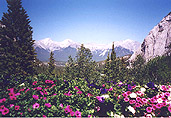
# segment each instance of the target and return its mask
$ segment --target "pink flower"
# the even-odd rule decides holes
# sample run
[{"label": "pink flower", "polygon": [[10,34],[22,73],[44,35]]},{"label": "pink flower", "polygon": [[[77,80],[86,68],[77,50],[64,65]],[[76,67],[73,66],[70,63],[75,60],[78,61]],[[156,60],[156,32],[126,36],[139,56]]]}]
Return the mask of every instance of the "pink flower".
[{"label": "pink flower", "polygon": [[162,85],[161,88],[163,91],[167,91],[167,89],[165,85]]},{"label": "pink flower", "polygon": [[12,100],[16,100],[17,98],[14,96],[10,96],[11,101]]},{"label": "pink flower", "polygon": [[44,94],[47,95],[48,95],[47,91],[45,90],[44,89]]},{"label": "pink flower", "polygon": [[143,103],[147,103],[147,99],[146,98],[142,98]]},{"label": "pink flower", "polygon": [[49,103],[45,103],[45,106],[49,108],[51,107],[51,104]]},{"label": "pink flower", "polygon": [[146,110],[149,114],[150,113],[152,112],[152,107],[147,107]]},{"label": "pink flower", "polygon": [[163,101],[162,106],[166,106],[167,105],[165,101],[164,103]]},{"label": "pink flower", "polygon": [[108,91],[112,91],[113,90],[112,86],[111,89],[110,87]]},{"label": "pink flower", "polygon": [[88,118],[89,118],[93,115],[88,115]]},{"label": "pink flower", "polygon": [[138,103],[135,104],[136,107],[140,107],[142,105]]},{"label": "pink flower", "polygon": [[77,117],[81,117],[81,112],[77,111],[75,113],[76,118]]},{"label": "pink flower", "polygon": [[5,107],[4,108],[2,112],[2,115],[5,115],[9,113],[9,109]]},{"label": "pink flower", "polygon": [[157,108],[155,104],[152,104],[152,109],[154,110],[158,109]]},{"label": "pink flower", "polygon": [[31,84],[34,85],[38,84],[37,83],[37,81],[35,81]]},{"label": "pink flower", "polygon": [[58,106],[61,107],[62,110],[63,108],[64,107],[62,103]]},{"label": "pink flower", "polygon": [[130,100],[129,103],[131,104],[135,104],[137,102],[134,100]]},{"label": "pink flower", "polygon": [[127,91],[126,94],[129,95],[132,93],[129,91]]},{"label": "pink flower", "polygon": [[171,106],[169,106],[168,109],[169,112],[171,112]]},{"label": "pink flower", "polygon": [[36,100],[38,100],[40,98],[36,95],[31,96]]},{"label": "pink flower", "polygon": [[20,93],[16,93],[15,96],[22,95]]},{"label": "pink flower", "polygon": [[6,98],[2,98],[4,99],[0,99],[0,103],[7,101],[6,100]]},{"label": "pink flower", "polygon": [[102,87],[105,87],[105,84],[103,84]]},{"label": "pink flower", "polygon": [[64,95],[69,96],[73,95],[69,93],[71,92],[69,91],[68,93],[64,93]]},{"label": "pink flower", "polygon": [[155,103],[157,101],[153,98],[151,98],[150,101],[151,103]]},{"label": "pink flower", "polygon": [[140,97],[136,97],[136,101],[139,102],[142,100]]},{"label": "pink flower", "polygon": [[46,97],[42,98],[45,100],[46,100]]},{"label": "pink flower", "polygon": [[42,96],[45,94],[41,91],[39,91]]},{"label": "pink flower", "polygon": [[159,103],[157,103],[156,106],[156,108],[160,108],[159,109],[163,106]]},{"label": "pink flower", "polygon": [[14,105],[15,104],[10,104],[10,107],[13,107]]},{"label": "pink flower", "polygon": [[29,113],[31,111],[29,107],[28,109]]},{"label": "pink flower", "polygon": [[23,113],[20,113],[21,116]]},{"label": "pink flower", "polygon": [[65,109],[64,108],[65,113],[69,113],[73,110],[70,108],[70,105],[67,105]]},{"label": "pink flower", "polygon": [[125,102],[128,102],[129,100],[128,96],[127,98],[126,96],[124,99]]},{"label": "pink flower", "polygon": [[70,111],[70,115],[73,116],[75,115],[74,111]]},{"label": "pink flower", "polygon": [[19,92],[22,91],[24,91],[24,89],[20,89]]},{"label": "pink flower", "polygon": [[127,97],[128,96],[126,92],[121,94],[124,96],[122,97]]},{"label": "pink flower", "polygon": [[88,97],[94,96],[92,94],[88,93],[87,94]]},{"label": "pink flower", "polygon": [[33,104],[33,109],[34,109],[37,108],[35,109],[39,108],[40,105],[38,103],[34,103],[36,104]]},{"label": "pink flower", "polygon": [[24,92],[26,93],[31,89],[28,89]]},{"label": "pink flower", "polygon": [[14,96],[16,94],[12,93],[7,94],[10,96]]},{"label": "pink flower", "polygon": [[42,87],[37,87],[37,90],[42,90]]},{"label": "pink flower", "polygon": [[78,91],[77,94],[82,94],[82,91]]},{"label": "pink flower", "polygon": [[102,102],[102,100],[103,102],[102,97],[98,96],[95,97],[99,100],[98,101]]},{"label": "pink flower", "polygon": [[1,106],[0,107],[0,108],[1,113],[4,109],[6,107],[3,105]]},{"label": "pink flower", "polygon": [[74,88],[79,91],[80,90],[76,85]]},{"label": "pink flower", "polygon": [[15,110],[19,110],[20,108],[20,106],[15,106]]},{"label": "pink flower", "polygon": [[43,114],[43,118],[46,118],[48,116],[44,115]]},{"label": "pink flower", "polygon": [[168,92],[167,91],[164,95],[168,97],[170,96],[170,93]]},{"label": "pink flower", "polygon": [[45,83],[51,83],[51,80],[45,80]]},{"label": "pink flower", "polygon": [[96,112],[100,111],[100,107],[98,106],[94,108],[98,111]]},{"label": "pink flower", "polygon": [[11,88],[7,90],[11,92],[9,93],[14,93],[14,88]]}]

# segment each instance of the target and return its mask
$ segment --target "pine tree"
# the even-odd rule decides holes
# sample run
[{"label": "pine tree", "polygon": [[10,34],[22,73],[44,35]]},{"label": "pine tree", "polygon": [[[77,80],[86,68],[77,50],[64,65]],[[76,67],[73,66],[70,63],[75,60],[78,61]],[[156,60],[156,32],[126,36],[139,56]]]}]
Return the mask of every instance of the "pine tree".
[{"label": "pine tree", "polygon": [[35,57],[35,51],[33,46],[34,42],[34,40],[32,40],[32,36],[33,30],[32,32],[32,27],[29,25],[30,21],[26,12],[22,6],[21,0],[7,0],[8,6],[8,13],[4,13],[1,21],[0,22],[1,25],[0,30],[0,56],[1,63],[0,64],[0,70],[1,74],[8,78],[9,77],[14,74],[17,75],[22,75],[24,76],[29,75],[33,75],[34,73],[34,69],[35,63],[34,65]]},{"label": "pine tree", "polygon": [[110,61],[109,52],[107,58],[105,61],[105,65],[103,71],[104,77],[104,81],[106,81],[104,82],[109,81],[110,77]]},{"label": "pine tree", "polygon": [[48,66],[49,65],[48,69],[50,74],[54,74],[55,64],[55,60],[53,56],[54,56],[54,54],[51,50]]}]

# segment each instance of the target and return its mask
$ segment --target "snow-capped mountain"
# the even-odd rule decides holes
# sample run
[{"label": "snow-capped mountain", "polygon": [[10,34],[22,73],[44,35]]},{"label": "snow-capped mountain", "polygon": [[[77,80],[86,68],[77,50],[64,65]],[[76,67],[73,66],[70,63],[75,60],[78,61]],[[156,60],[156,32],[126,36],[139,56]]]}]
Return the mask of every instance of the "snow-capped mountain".
[{"label": "snow-capped mountain", "polygon": [[[57,61],[67,61],[69,55],[75,57],[77,50],[77,48],[79,48],[81,44],[82,43],[75,42],[70,39],[67,39],[61,42],[57,42],[50,39],[51,38],[47,38],[42,40],[36,41],[34,46],[36,50],[38,59],[39,59],[42,61],[46,61],[48,60],[50,51],[53,51],[54,53],[54,55]],[[84,44],[85,47],[88,48],[92,51],[93,57],[94,60],[99,61],[104,60],[107,56],[108,52],[110,52],[112,47],[112,43],[114,42],[112,42],[108,44],[98,44],[92,43]],[[128,39],[126,40],[121,41],[117,41],[113,44],[115,44],[115,49],[117,56],[122,56],[126,55],[131,54],[140,46],[140,43],[139,42]]]}]

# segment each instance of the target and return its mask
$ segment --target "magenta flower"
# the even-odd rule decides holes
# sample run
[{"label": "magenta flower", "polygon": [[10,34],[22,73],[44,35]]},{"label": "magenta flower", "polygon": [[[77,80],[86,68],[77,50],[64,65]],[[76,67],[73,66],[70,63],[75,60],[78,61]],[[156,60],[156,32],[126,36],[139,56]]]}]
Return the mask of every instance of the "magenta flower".
[{"label": "magenta flower", "polygon": [[142,105],[140,103],[136,103],[135,105],[136,107],[140,107]]},{"label": "magenta flower", "polygon": [[37,87],[37,90],[42,90],[42,87]]},{"label": "magenta flower", "polygon": [[127,91],[126,94],[129,95],[132,93],[129,91]]},{"label": "magenta flower", "polygon": [[159,103],[157,103],[156,106],[156,108],[160,108],[159,109],[163,106]]},{"label": "magenta flower", "polygon": [[82,94],[82,91],[78,91],[77,94]]},{"label": "magenta flower", "polygon": [[14,88],[11,88],[7,90],[11,92],[9,93],[14,93]]},{"label": "magenta flower", "polygon": [[45,94],[41,91],[39,91],[42,96]]},{"label": "magenta flower", "polygon": [[10,107],[13,107],[14,105],[15,104],[10,104]]},{"label": "magenta flower", "polygon": [[45,100],[46,100],[46,97],[42,98]]},{"label": "magenta flower", "polygon": [[150,113],[152,112],[152,107],[147,107],[146,110],[149,114]]},{"label": "magenta flower", "polygon": [[112,91],[114,89],[112,87],[108,89],[108,91]]},{"label": "magenta flower", "polygon": [[7,95],[11,96],[15,96],[15,94],[14,93],[10,93]]},{"label": "magenta flower", "polygon": [[28,89],[24,92],[26,93],[31,89]]},{"label": "magenta flower", "polygon": [[105,100],[103,100],[103,98],[99,96],[97,96],[95,97],[99,100],[98,101],[103,103]]},{"label": "magenta flower", "polygon": [[76,85],[74,88],[79,91],[80,90]]},{"label": "magenta flower", "polygon": [[164,103],[163,101],[162,106],[166,106],[167,105],[165,101]]},{"label": "magenta flower", "polygon": [[128,96],[126,92],[124,93],[122,93],[123,98],[124,97],[127,97]]},{"label": "magenta flower", "polygon": [[39,108],[40,105],[38,103],[34,103],[36,104],[33,104],[33,109],[35,109]]},{"label": "magenta flower", "polygon": [[51,107],[51,104],[49,103],[45,103],[45,106],[49,108]]},{"label": "magenta flower", "polygon": [[168,92],[167,91],[164,95],[168,97],[170,96],[170,93]]},{"label": "magenta flower", "polygon": [[51,80],[45,80],[45,83],[51,83]]},{"label": "magenta flower", "polygon": [[93,115],[88,115],[88,118],[89,118]]},{"label": "magenta flower", "polygon": [[61,107],[62,110],[63,108],[64,107],[62,103],[58,106]]},{"label": "magenta flower", "polygon": [[37,83],[37,81],[35,81],[31,84],[34,85],[38,84]]},{"label": "magenta flower", "polygon": [[43,118],[46,118],[48,116],[44,115],[43,114]]},{"label": "magenta flower", "polygon": [[146,98],[142,98],[143,103],[147,103],[147,99]]},{"label": "magenta flower", "polygon": [[74,111],[70,111],[70,115],[73,116],[75,115]]},{"label": "magenta flower", "polygon": [[6,107],[3,105],[1,106],[0,107],[0,108],[1,113],[4,109]]},{"label": "magenta flower", "polygon": [[7,101],[6,100],[6,98],[2,98],[4,99],[0,99],[0,103]]},{"label": "magenta flower", "polygon": [[135,104],[137,102],[134,100],[130,100],[129,103],[131,104]]},{"label": "magenta flower", "polygon": [[36,95],[31,96],[36,100],[38,100],[40,98]]},{"label": "magenta flower", "polygon": [[10,96],[11,101],[12,100],[16,100],[17,98],[14,96]]},{"label": "magenta flower", "polygon": [[162,85],[161,88],[163,91],[167,91],[167,89],[165,85]]},{"label": "magenta flower", "polygon": [[20,89],[19,92],[22,91],[24,91],[24,89]]},{"label": "magenta flower", "polygon": [[142,100],[140,97],[136,97],[136,101],[139,102]]},{"label": "magenta flower", "polygon": [[171,112],[171,106],[169,106],[168,109],[169,112]]},{"label": "magenta flower", "polygon": [[15,106],[15,110],[19,110],[20,108],[20,106]]},{"label": "magenta flower", "polygon": [[76,118],[77,117],[81,117],[81,112],[77,111],[75,113]]},{"label": "magenta flower", "polygon": [[73,110],[70,108],[70,105],[67,105],[65,109],[64,108],[65,113],[69,113]]},{"label": "magenta flower", "polygon": [[44,94],[47,95],[48,95],[47,91],[45,90],[44,89]]},{"label": "magenta flower", "polygon": [[102,87],[105,87],[105,84],[103,84]]},{"label": "magenta flower", "polygon": [[157,108],[155,104],[152,104],[152,109],[154,110],[158,109]]},{"label": "magenta flower", "polygon": [[151,103],[155,103],[157,101],[153,98],[151,98],[150,101]]},{"label": "magenta flower", "polygon": [[88,93],[87,94],[88,97],[94,96],[92,94]]},{"label": "magenta flower", "polygon": [[15,96],[22,95],[20,93],[16,93]]},{"label": "magenta flower", "polygon": [[64,93],[64,95],[69,96],[73,95],[69,93],[71,92],[69,91],[68,93]]},{"label": "magenta flower", "polygon": [[128,96],[127,98],[126,96],[124,99],[125,102],[128,102],[129,100]]},{"label": "magenta flower", "polygon": [[5,107],[4,108],[2,111],[2,115],[5,115],[9,113],[9,109]]}]

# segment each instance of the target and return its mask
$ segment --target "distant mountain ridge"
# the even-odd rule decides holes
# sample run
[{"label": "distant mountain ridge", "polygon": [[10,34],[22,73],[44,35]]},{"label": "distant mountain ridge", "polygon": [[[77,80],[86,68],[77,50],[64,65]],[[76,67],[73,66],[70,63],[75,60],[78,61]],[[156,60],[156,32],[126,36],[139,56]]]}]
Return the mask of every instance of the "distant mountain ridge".
[{"label": "distant mountain ridge", "polygon": [[[50,39],[51,38],[47,38],[42,40],[36,41],[35,42],[34,48],[35,47],[38,59],[42,61],[48,61],[49,55],[50,55],[50,51],[52,51],[54,52],[54,56],[56,61],[66,61],[68,60],[68,56],[70,55],[74,58],[76,56],[77,50],[80,47],[81,43],[79,43],[75,42],[70,39],[67,39],[61,42],[57,42]],[[128,39],[126,40],[120,41],[116,41],[115,43],[115,47],[116,55],[119,57],[131,54],[140,46],[140,44],[139,42]],[[94,43],[84,44],[85,47],[90,49],[93,55],[93,59],[96,61],[101,61],[106,59],[108,52],[111,52],[112,45],[112,41],[111,43],[106,45],[104,44],[96,44]]]}]

